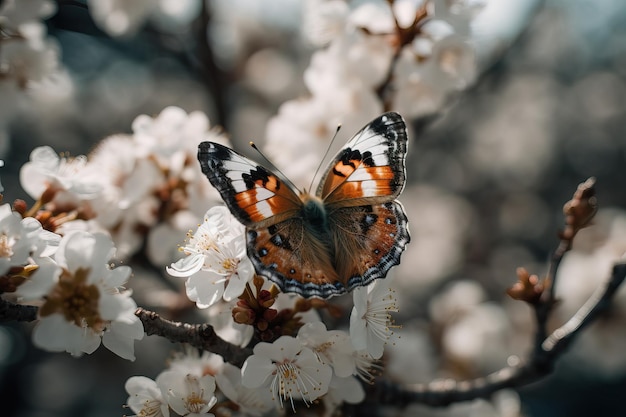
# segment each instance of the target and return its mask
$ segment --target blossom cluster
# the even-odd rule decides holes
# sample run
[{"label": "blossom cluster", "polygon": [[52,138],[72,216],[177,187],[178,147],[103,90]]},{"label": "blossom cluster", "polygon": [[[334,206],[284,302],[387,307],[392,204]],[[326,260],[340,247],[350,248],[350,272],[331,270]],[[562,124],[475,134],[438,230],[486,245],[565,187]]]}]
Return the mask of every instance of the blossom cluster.
[{"label": "blossom cluster", "polygon": [[3,299],[38,305],[38,323],[33,333],[33,343],[42,348],[54,351],[66,351],[76,356],[94,351],[102,342],[108,348],[126,359],[134,359],[133,341],[143,338],[143,327],[134,313],[137,307],[129,291],[124,288],[132,273],[129,266],[110,267],[110,259],[127,260],[142,246],[147,247],[146,255],[154,264],[163,265],[175,258],[179,236],[199,219],[206,206],[214,204],[216,194],[203,177],[195,161],[195,146],[202,140],[209,139],[226,142],[217,131],[209,129],[208,120],[203,113],[188,114],[181,109],[172,107],[164,110],[158,117],[140,116],[134,122],[132,135],[120,134],[104,139],[90,155],[74,157],[61,156],[48,146],[35,148],[19,173],[22,187],[36,202],[29,208],[23,200],[16,200],[12,208],[7,204],[1,206],[0,213],[2,253],[0,258]]},{"label": "blossom cluster", "polygon": [[141,376],[130,377],[125,386],[129,396],[127,404],[137,415],[169,416],[171,410],[180,415],[215,415],[220,408],[240,410],[241,415],[258,416],[263,415],[274,409],[282,409],[286,406],[295,410],[297,402],[309,406],[321,398],[329,416],[343,402],[355,404],[363,401],[365,393],[358,378],[370,380],[372,368],[377,366],[373,358],[365,352],[355,351],[347,333],[338,330],[328,331],[322,322],[311,322],[302,326],[296,336],[282,336],[272,343],[260,342],[254,348],[253,355],[249,356],[241,368],[224,362],[221,356],[206,351],[201,354],[190,348],[179,354],[154,380]]},{"label": "blossom cluster", "polygon": [[177,107],[165,108],[157,117],[142,115],[134,119],[132,134],[119,134],[104,138],[88,156],[69,157],[59,156],[50,146],[39,147],[32,151],[29,161],[21,168],[20,177],[22,187],[37,202],[35,206],[42,209],[36,213],[46,228],[62,234],[70,230],[104,231],[110,234],[116,244],[118,258],[129,259],[144,243],[148,247],[147,256],[156,265],[164,265],[175,259],[180,233],[184,233],[199,222],[206,208],[217,203],[217,193],[204,178],[196,161],[197,143],[206,140],[228,143],[218,130],[210,128],[207,117],[201,112],[188,113]]},{"label": "blossom cluster", "polygon": [[134,313],[137,307],[129,292],[123,289],[132,272],[126,265],[112,268],[108,263],[114,252],[114,247],[109,237],[103,234],[80,231],[71,232],[63,236],[44,230],[39,222],[31,217],[22,218],[5,203],[0,208],[0,287],[4,296],[19,301],[39,304],[38,316],[39,320],[33,331],[33,343],[40,348],[51,351],[68,352],[75,356],[94,352],[101,344],[125,359],[135,360],[133,341],[143,339],[143,326]]}]

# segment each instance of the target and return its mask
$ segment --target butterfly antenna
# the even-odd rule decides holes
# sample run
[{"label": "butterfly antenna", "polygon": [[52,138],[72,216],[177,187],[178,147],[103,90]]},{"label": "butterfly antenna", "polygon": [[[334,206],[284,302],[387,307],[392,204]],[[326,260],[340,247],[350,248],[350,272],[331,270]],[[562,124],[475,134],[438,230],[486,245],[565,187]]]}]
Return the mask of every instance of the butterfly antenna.
[{"label": "butterfly antenna", "polygon": [[252,140],[249,143],[251,147],[259,153],[259,154],[265,161],[272,170],[279,174],[281,180],[288,184],[291,188],[295,190],[299,190],[292,181],[290,181],[288,177],[268,159],[256,145]]},{"label": "butterfly antenna", "polygon": [[310,184],[309,189],[310,190],[312,189],[313,183],[318,174],[323,162],[324,162],[337,136],[337,135],[341,128],[341,124],[338,124],[335,132],[326,150],[324,155],[320,161]]}]

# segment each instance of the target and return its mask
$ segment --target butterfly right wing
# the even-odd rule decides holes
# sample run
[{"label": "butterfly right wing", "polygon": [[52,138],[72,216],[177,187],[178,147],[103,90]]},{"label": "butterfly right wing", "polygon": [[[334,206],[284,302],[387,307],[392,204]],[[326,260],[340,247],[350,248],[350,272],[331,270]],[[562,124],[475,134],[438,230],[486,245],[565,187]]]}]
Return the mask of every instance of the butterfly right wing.
[{"label": "butterfly right wing", "polygon": [[317,191],[317,195],[322,198],[327,206],[334,207],[349,207],[373,204],[378,204],[394,200],[403,189],[405,180],[405,162],[407,147],[407,139],[406,126],[401,116],[397,113],[391,112],[384,114],[373,120],[359,131],[337,154],[322,178]]},{"label": "butterfly right wing", "polygon": [[244,225],[252,229],[257,229],[270,226],[290,218],[299,213],[302,206],[302,202],[296,192],[271,171],[227,147],[213,142],[203,142],[199,145],[198,156],[202,171],[217,190],[233,215]]}]

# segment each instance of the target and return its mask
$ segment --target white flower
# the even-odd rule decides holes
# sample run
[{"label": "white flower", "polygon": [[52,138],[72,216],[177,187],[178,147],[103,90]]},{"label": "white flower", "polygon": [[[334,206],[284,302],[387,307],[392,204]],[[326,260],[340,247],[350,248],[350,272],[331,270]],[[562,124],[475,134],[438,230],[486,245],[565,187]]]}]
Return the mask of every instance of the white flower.
[{"label": "white flower", "polygon": [[470,34],[471,30],[471,23],[474,17],[485,7],[486,1],[484,0],[464,0],[451,2],[446,0],[433,0],[435,17],[445,21],[450,24],[459,35],[466,36]]},{"label": "white flower", "polygon": [[199,376],[178,371],[171,370],[162,372],[156,379],[156,383],[160,388],[170,407],[177,413],[182,416],[196,417],[203,416],[214,416],[208,411],[216,404],[217,400],[215,393],[215,379],[212,375]]},{"label": "white flower", "polygon": [[178,157],[181,165],[183,161],[176,153],[181,152],[194,155],[197,153],[197,147],[199,143],[206,140],[219,141],[224,141],[217,130],[210,130],[210,122],[205,114],[198,111],[189,113],[178,107],[170,106],[162,110],[160,114],[155,117],[140,114],[132,123],[134,138],[141,151],[147,155],[155,155],[160,159],[164,157],[167,161]]},{"label": "white flower", "polygon": [[141,151],[131,135],[114,135],[101,141],[98,146],[89,156],[89,165],[91,172],[99,173],[96,179],[99,184],[101,191],[92,202],[93,209],[97,214],[97,222],[110,232],[116,244],[119,258],[126,259],[137,250],[143,242],[145,233],[140,230],[153,230],[160,204],[156,196],[156,191],[160,185],[166,183],[163,172],[147,156],[140,157]]},{"label": "white flower", "polygon": [[357,372],[357,376],[362,380],[368,383],[372,383],[377,375],[381,375],[380,374],[383,368],[377,360],[373,358],[365,349],[361,351],[356,351],[354,354],[355,363]]},{"label": "white flower", "polygon": [[10,40],[2,43],[2,53],[0,57],[0,75],[3,83],[11,83],[24,91],[56,73],[59,67],[59,48],[55,40],[46,37],[46,28],[38,19],[50,17],[56,10],[56,5],[52,2],[45,0],[8,0],[0,4],[0,30]]},{"label": "white flower", "polygon": [[237,323],[234,321],[232,311],[235,306],[238,299],[234,299],[229,302],[222,301],[214,304],[207,309],[202,311],[207,317],[206,322],[212,326],[219,337],[235,345],[245,347],[251,340],[254,334],[254,327],[250,325]]},{"label": "white flower", "polygon": [[127,406],[140,417],[169,417],[170,414],[167,402],[163,400],[162,393],[154,380],[141,376],[133,376],[127,380],[125,387],[126,391],[129,395],[127,402]]},{"label": "white flower", "polygon": [[248,388],[241,383],[242,378],[240,369],[228,363],[225,363],[221,373],[215,376],[217,385],[223,394],[237,405],[242,415],[259,416],[271,410],[274,406],[274,402],[270,391],[264,389]]},{"label": "white flower", "polygon": [[31,153],[29,162],[25,163],[20,170],[20,182],[25,191],[34,199],[39,199],[44,191],[48,189],[65,192],[63,199],[67,201],[76,201],[80,199],[92,199],[100,192],[101,188],[94,173],[86,168],[87,159],[84,155],[73,158],[61,158],[50,146],[43,146],[34,149]]},{"label": "white flower", "polygon": [[147,20],[153,21],[161,30],[173,32],[179,31],[188,26],[201,10],[201,3],[196,0],[135,0],[131,1],[119,0],[88,0],[89,12],[97,25],[112,36],[130,36],[140,29]]},{"label": "white flower", "polygon": [[344,402],[351,404],[357,404],[363,401],[365,397],[365,392],[361,382],[353,376],[341,377],[334,375],[330,383],[328,393],[323,398],[325,406],[325,411],[324,416],[333,416],[336,408]]},{"label": "white flower", "polygon": [[56,11],[56,6],[55,2],[48,0],[5,0],[0,5],[0,27],[16,30],[25,23],[30,23],[37,22],[41,19],[45,19],[53,15]]},{"label": "white flower", "polygon": [[328,391],[329,385],[332,375],[332,370],[330,366],[320,363],[313,351],[305,347],[295,338],[288,336],[282,336],[272,343],[258,343],[253,349],[254,354],[247,359],[242,368],[242,385],[251,388],[268,387],[273,395],[274,400],[279,402],[281,407],[288,400],[295,411],[294,400],[303,400],[306,404],[310,404]]},{"label": "white flower", "polygon": [[11,284],[18,286],[13,289],[9,283],[2,289],[6,292],[12,292],[22,301],[30,301],[38,299],[48,292],[56,280],[59,270],[56,265],[49,257],[55,252],[61,237],[45,230],[37,220],[29,217],[22,219],[19,214],[12,211],[9,204],[0,206],[0,276],[7,274],[13,268],[23,268],[23,272],[12,270],[17,275],[11,274],[16,280],[11,280]]},{"label": "white flower", "polygon": [[166,265],[176,259],[176,246],[179,241],[180,232],[185,232],[196,225],[206,210],[218,201],[219,195],[202,173],[196,157],[198,143],[205,140],[212,140],[226,144],[227,140],[217,129],[211,129],[207,116],[200,112],[187,113],[178,107],[168,107],[155,117],[140,115],[132,123],[133,135],[115,135],[103,140],[89,158],[90,172],[98,173],[97,178],[102,190],[93,202],[93,208],[98,216],[98,222],[111,233],[116,243],[121,258],[127,258],[146,242],[147,254],[154,265]]},{"label": "white flower", "polygon": [[328,331],[323,322],[314,322],[303,325],[300,329],[297,336],[303,345],[313,350],[321,363],[331,365],[335,373],[339,377],[347,377],[355,373],[356,369],[354,355],[354,349],[351,343],[349,335],[345,332],[337,330]]},{"label": "white flower", "polygon": [[512,325],[508,318],[506,313],[500,305],[492,302],[485,302],[475,307],[446,328],[442,337],[442,347],[445,353],[457,363],[464,363],[467,369],[478,369],[482,372],[492,372],[498,369],[507,359],[511,355]]},{"label": "white flower", "polygon": [[354,348],[358,350],[366,349],[374,359],[378,359],[383,356],[384,346],[393,333],[390,328],[394,325],[390,313],[398,311],[394,291],[383,282],[376,281],[367,287],[360,287],[353,291],[353,297],[354,305],[350,319],[350,334]]},{"label": "white flower", "polygon": [[120,290],[130,276],[130,267],[122,266],[112,269],[108,263],[115,250],[111,241],[106,235],[78,231],[64,236],[55,255],[55,260],[62,271],[56,283],[47,295],[46,300],[39,310],[40,320],[33,332],[33,343],[40,348],[52,351],[65,351],[77,356],[95,351],[101,342],[110,350],[125,359],[134,360],[134,349],[133,342],[143,338],[143,326],[134,313],[137,307],[129,292]]},{"label": "white flower", "polygon": [[30,39],[27,34],[21,39],[15,39],[10,42],[3,42],[3,53],[0,59],[0,63],[3,67],[2,74],[7,80],[11,80],[22,90],[33,86],[33,84],[42,81],[56,72],[59,67],[59,48],[56,42],[50,38],[44,39],[42,34],[36,34]]},{"label": "white flower", "polygon": [[387,73],[393,54],[393,50],[383,37],[370,36],[356,30],[334,40],[327,49],[317,51],[311,58],[311,63],[304,73],[304,81],[313,95],[332,95],[333,90],[374,88],[383,81]]},{"label": "white flower", "polygon": [[431,318],[437,323],[444,326],[465,315],[466,315],[487,299],[487,294],[480,284],[474,281],[466,280],[461,280],[448,284],[442,291],[432,298],[429,304],[429,313]]},{"label": "white flower", "polygon": [[239,296],[243,291],[246,283],[254,275],[254,269],[251,262],[246,254],[246,247],[243,228],[224,206],[217,206],[207,211],[204,222],[199,228],[182,250],[186,253],[187,257],[181,259],[166,270],[170,275],[180,277],[187,277],[186,288],[188,297],[197,304],[198,308],[206,308],[221,299],[229,301]]},{"label": "white flower", "polygon": [[[338,126],[342,126],[335,142],[336,146],[345,141],[374,117],[382,112],[382,105],[373,92],[367,89],[342,87],[338,89],[326,83],[327,92],[307,99],[288,101],[281,105],[278,114],[268,122],[266,130],[266,143],[264,149],[268,157],[299,187],[308,187],[312,179],[312,175],[319,164]],[[293,155],[298,155],[298,164],[293,164]]]},{"label": "white flower", "polygon": [[302,28],[305,35],[311,43],[317,46],[322,46],[328,43],[343,32],[349,12],[349,8],[346,2],[339,0],[307,0],[304,5],[303,22]]},{"label": "white flower", "polygon": [[129,2],[122,0],[88,0],[88,9],[92,17],[98,26],[105,30],[109,35],[114,36],[128,35],[133,33],[142,25],[149,15],[153,6],[153,2],[149,0],[137,0]]},{"label": "white flower", "polygon": [[0,205],[0,275],[7,273],[12,266],[25,266],[28,262],[30,257],[36,253],[41,243],[38,238],[38,229],[36,228],[39,223],[24,222],[19,214],[12,211],[9,204]]},{"label": "white flower", "polygon": [[171,361],[169,365],[169,370],[179,371],[185,374],[191,374],[200,377],[207,375],[215,376],[220,373],[221,373],[224,366],[224,361],[222,357],[216,354],[206,351],[199,352],[199,350],[188,345],[185,345],[184,352],[178,352]]}]

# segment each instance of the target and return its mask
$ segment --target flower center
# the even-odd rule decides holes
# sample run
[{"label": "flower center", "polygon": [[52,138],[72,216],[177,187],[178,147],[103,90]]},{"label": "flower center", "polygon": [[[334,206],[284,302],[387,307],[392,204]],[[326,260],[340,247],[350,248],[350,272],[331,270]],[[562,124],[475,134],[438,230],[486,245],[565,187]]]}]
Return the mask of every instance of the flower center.
[{"label": "flower center", "polygon": [[6,234],[2,234],[0,237],[0,257],[6,258],[10,258],[13,254],[13,248],[14,240],[9,238]]},{"label": "flower center", "polygon": [[188,374],[187,379],[188,388],[190,393],[185,399],[185,408],[193,413],[201,413],[206,405],[209,403],[203,399],[204,391],[200,386],[198,379]]},{"label": "flower center", "polygon": [[296,380],[298,377],[298,369],[293,363],[289,362],[282,364],[279,365],[279,371],[282,375],[283,378],[287,380]]},{"label": "flower center", "polygon": [[231,272],[235,271],[239,262],[239,260],[234,258],[227,258],[222,261],[222,267],[225,271],[230,272]]},{"label": "flower center", "polygon": [[138,417],[156,417],[161,416],[161,402],[157,400],[153,399],[151,400],[146,400],[143,407],[136,416]]},{"label": "flower center", "polygon": [[202,252],[207,252],[211,250],[218,250],[217,245],[213,237],[206,233],[203,233],[194,237],[196,240],[195,245],[198,250]]},{"label": "flower center", "polygon": [[315,350],[319,353],[321,354],[325,354],[333,345],[334,343],[330,341],[326,342],[325,342],[318,345]]},{"label": "flower center", "polygon": [[61,314],[69,321],[80,327],[85,324],[96,331],[102,331],[106,322],[100,318],[98,307],[100,295],[97,286],[87,284],[87,277],[89,270],[85,269],[78,269],[74,275],[67,270],[63,270],[58,283],[52,290],[40,310],[40,315],[43,317],[56,313]]}]

